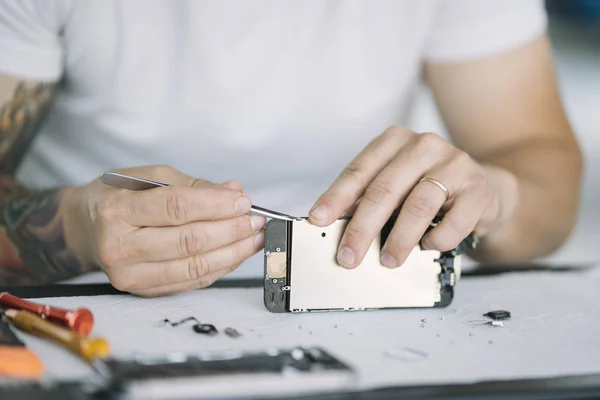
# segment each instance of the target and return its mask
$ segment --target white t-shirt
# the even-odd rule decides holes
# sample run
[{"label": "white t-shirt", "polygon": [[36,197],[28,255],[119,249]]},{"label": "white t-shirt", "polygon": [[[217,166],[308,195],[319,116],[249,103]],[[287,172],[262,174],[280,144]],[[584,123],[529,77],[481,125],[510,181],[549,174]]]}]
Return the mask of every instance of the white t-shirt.
[{"label": "white t-shirt", "polygon": [[[17,175],[23,184],[34,187],[85,183],[111,168],[167,163],[191,175],[219,182],[231,179],[240,180],[257,205],[303,216],[343,168],[371,139],[393,124],[405,124],[424,61],[461,61],[509,50],[532,39],[546,28],[546,16],[542,0],[306,0],[302,1],[166,0],[0,0],[0,73],[42,80],[64,79],[53,108]],[[257,259],[254,273],[260,273],[262,263]]]}]

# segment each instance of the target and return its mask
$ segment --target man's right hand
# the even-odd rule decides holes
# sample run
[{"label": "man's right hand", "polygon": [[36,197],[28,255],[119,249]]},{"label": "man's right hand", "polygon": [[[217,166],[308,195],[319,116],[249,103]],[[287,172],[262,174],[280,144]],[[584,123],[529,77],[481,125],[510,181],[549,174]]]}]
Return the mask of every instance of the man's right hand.
[{"label": "man's right hand", "polygon": [[87,185],[71,189],[61,207],[69,207],[65,211],[65,237],[68,247],[72,248],[80,262],[98,264],[105,272],[113,285],[118,289],[146,297],[163,295],[205,287],[210,285],[239,266],[243,261],[256,253],[263,247],[265,218],[248,215],[252,203],[238,182],[230,181],[220,185],[188,176],[172,168],[159,166],[124,169],[116,172],[167,183],[171,186],[141,191],[133,191],[106,186],[98,179]]}]

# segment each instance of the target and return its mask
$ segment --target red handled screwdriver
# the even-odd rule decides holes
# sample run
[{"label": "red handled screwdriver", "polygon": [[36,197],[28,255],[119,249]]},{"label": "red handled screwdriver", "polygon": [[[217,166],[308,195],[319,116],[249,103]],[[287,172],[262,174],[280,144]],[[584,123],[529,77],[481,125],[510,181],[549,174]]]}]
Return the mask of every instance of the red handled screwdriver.
[{"label": "red handled screwdriver", "polygon": [[94,319],[92,314],[87,308],[80,308],[73,310],[68,310],[46,305],[39,304],[22,299],[7,292],[0,292],[0,307],[7,309],[16,309],[29,311],[49,321],[63,326],[74,332],[86,337],[93,329]]}]

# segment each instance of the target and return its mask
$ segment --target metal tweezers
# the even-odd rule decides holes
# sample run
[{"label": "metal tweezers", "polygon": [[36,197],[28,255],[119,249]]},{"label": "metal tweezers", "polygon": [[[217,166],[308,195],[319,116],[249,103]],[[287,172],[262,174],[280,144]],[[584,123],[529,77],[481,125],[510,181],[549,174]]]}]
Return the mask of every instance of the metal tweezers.
[{"label": "metal tweezers", "polygon": [[[147,190],[152,188],[169,186],[168,184],[131,176],[109,171],[107,171],[101,175],[101,181],[105,184],[116,188],[132,190],[138,191],[143,190]],[[295,220],[300,220],[301,218],[292,216],[253,205],[250,212],[251,214],[280,220],[292,221]]]}]

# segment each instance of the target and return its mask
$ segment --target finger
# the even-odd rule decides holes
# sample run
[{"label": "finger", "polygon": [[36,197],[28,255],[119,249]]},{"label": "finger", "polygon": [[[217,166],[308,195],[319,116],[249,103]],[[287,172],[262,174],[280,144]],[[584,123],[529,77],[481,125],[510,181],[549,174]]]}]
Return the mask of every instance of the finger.
[{"label": "finger", "polygon": [[352,207],[364,192],[368,185],[380,172],[406,143],[415,135],[411,132],[401,128],[393,128],[371,141],[365,148],[344,170],[320,198],[316,202],[309,215],[309,221],[314,224],[320,226],[328,225],[341,216],[344,211]]},{"label": "finger", "polygon": [[243,191],[243,187],[241,183],[239,181],[233,180],[228,180],[230,181],[223,182],[221,185],[221,186],[232,190]]},{"label": "finger", "polygon": [[[220,271],[232,272],[234,266],[238,265],[261,249],[264,244],[264,232],[260,231],[251,237],[206,253],[193,256],[188,258],[155,263],[145,263],[126,268],[120,269],[111,281],[117,289],[133,293],[139,291],[173,284],[194,283],[199,287],[206,286],[208,277]],[[111,275],[111,270],[106,270],[107,274]]]},{"label": "finger", "polygon": [[463,192],[457,196],[453,205],[445,215],[440,223],[423,237],[422,244],[424,248],[441,251],[449,251],[457,247],[475,228],[478,222],[490,203],[491,199],[491,195],[483,188],[474,188]]},{"label": "finger", "polygon": [[[401,207],[396,221],[383,247],[381,254],[381,263],[385,266],[394,268],[402,265],[411,252],[419,243],[425,232],[446,201],[446,194],[442,189],[428,181],[424,181],[416,185],[416,186],[408,196]],[[435,171],[426,175],[434,177],[442,182],[451,181],[447,174],[440,170],[436,175]],[[440,176],[446,176],[445,180]],[[456,186],[451,186],[453,190]]]},{"label": "finger", "polygon": [[117,212],[116,216],[130,225],[139,227],[154,226],[177,226],[196,221],[224,219],[236,217],[248,213],[251,207],[251,202],[248,196],[241,192],[224,188],[208,187],[178,187],[173,186],[152,189],[148,191],[120,193],[114,201],[112,212]]},{"label": "finger", "polygon": [[146,262],[154,262],[185,258],[205,253],[250,237],[263,228],[266,222],[265,217],[244,215],[237,217],[223,220],[195,222],[181,226],[171,227],[148,227],[136,230],[127,235],[124,239],[122,246],[129,249],[137,249],[128,255],[127,263],[131,264]]},{"label": "finger", "polygon": [[430,139],[420,140],[403,148],[381,173],[369,184],[345,231],[341,241],[337,259],[341,267],[354,268],[361,262],[375,237],[380,234],[382,228],[399,205],[403,203],[424,173],[439,163],[443,163],[446,157],[446,152],[445,148],[434,143],[430,144]]}]

